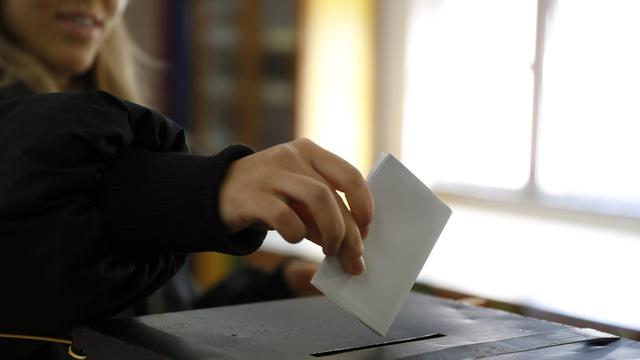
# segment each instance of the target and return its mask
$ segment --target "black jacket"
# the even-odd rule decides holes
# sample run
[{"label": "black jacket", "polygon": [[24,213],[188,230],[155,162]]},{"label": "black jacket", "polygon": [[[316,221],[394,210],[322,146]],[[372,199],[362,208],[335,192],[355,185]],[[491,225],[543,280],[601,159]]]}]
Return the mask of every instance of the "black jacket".
[{"label": "black jacket", "polygon": [[[183,130],[173,122],[151,110],[119,99],[105,92],[65,93],[8,97],[0,98],[0,289],[0,332],[46,336],[68,337],[72,325],[107,318],[129,307],[150,294],[164,283],[182,266],[185,253],[199,251],[218,251],[238,255],[250,253],[260,247],[265,232],[248,230],[229,236],[218,214],[218,192],[228,166],[232,161],[253,152],[249,148],[239,145],[232,146],[215,156],[207,157],[188,155]],[[5,348],[8,353],[15,342],[0,340],[0,359]]]}]

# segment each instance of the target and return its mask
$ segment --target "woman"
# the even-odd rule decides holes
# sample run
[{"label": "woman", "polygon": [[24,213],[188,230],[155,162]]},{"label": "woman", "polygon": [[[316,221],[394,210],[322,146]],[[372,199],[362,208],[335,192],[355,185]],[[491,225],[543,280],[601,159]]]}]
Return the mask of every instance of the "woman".
[{"label": "woman", "polygon": [[[346,271],[356,275],[363,271],[362,242],[373,214],[373,200],[361,174],[343,160],[307,140],[298,140],[256,153],[241,145],[233,145],[214,157],[184,155],[187,149],[182,128],[151,110],[120,99],[141,100],[126,49],[126,35],[121,24],[125,0],[0,0],[0,69],[0,165],[0,282],[4,287],[0,310],[0,333],[60,337],[65,338],[74,324],[100,320],[118,313],[155,291],[181,267],[186,252],[219,251],[241,256],[259,248],[267,228],[276,229],[288,242],[295,243],[306,237],[321,246],[325,254],[338,256]],[[54,351],[38,342],[0,339],[0,358],[47,358]],[[349,203],[349,211],[334,190],[344,191]],[[91,88],[109,91],[105,92],[67,92]]]}]

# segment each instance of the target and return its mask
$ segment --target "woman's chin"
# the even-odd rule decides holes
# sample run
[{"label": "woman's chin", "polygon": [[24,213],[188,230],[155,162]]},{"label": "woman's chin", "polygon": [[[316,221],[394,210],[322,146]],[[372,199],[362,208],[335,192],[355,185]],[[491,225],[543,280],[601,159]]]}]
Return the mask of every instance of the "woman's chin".
[{"label": "woman's chin", "polygon": [[76,57],[68,56],[63,59],[59,59],[56,63],[54,69],[51,69],[55,72],[55,76],[62,79],[66,78],[70,79],[75,76],[83,74],[90,70],[95,60],[95,57]]}]

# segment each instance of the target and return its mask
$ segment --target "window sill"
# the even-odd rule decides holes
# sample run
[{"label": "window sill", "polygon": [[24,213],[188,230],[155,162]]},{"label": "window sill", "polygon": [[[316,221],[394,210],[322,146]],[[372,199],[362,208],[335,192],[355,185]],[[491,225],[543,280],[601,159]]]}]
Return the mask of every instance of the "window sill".
[{"label": "window sill", "polygon": [[[586,219],[550,217],[534,213],[508,211],[499,207],[488,207],[455,199],[443,199],[453,208],[453,215],[418,278],[419,282],[476,296],[529,307],[553,313],[634,330],[640,330],[640,288],[634,281],[640,260],[640,235],[635,226],[602,226]],[[272,231],[263,246],[268,249],[318,260],[323,258],[321,249],[308,241],[294,246],[287,243]]]}]

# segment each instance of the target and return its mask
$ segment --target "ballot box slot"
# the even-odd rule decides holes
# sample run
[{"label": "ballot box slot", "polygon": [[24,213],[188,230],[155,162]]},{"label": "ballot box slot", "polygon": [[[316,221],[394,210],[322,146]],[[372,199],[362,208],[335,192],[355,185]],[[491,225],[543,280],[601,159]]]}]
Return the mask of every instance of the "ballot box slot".
[{"label": "ballot box slot", "polygon": [[421,336],[395,340],[387,341],[365,345],[353,347],[335,349],[317,352],[309,354],[314,357],[323,357],[330,356],[343,353],[351,352],[380,347],[413,342],[439,338],[447,336],[445,334],[437,333],[430,334]]},{"label": "ballot box slot", "polygon": [[620,340],[621,339],[617,336],[587,328],[582,329],[578,328],[567,328],[562,329],[491,341],[466,344],[433,351],[429,351],[419,354],[398,358],[401,360],[446,360],[469,359],[478,359],[491,358],[502,355],[520,353],[561,346],[572,344],[583,343],[587,346],[605,346],[612,342]]}]

